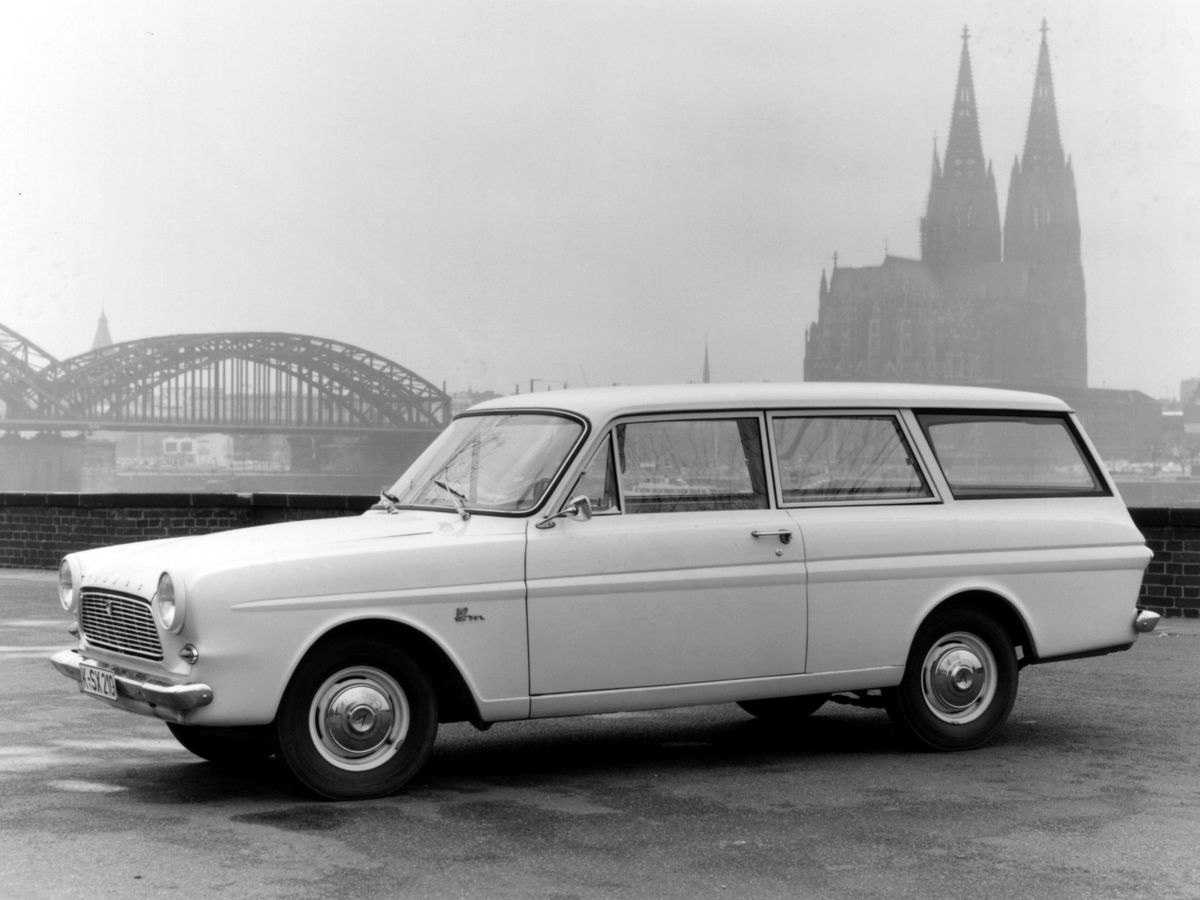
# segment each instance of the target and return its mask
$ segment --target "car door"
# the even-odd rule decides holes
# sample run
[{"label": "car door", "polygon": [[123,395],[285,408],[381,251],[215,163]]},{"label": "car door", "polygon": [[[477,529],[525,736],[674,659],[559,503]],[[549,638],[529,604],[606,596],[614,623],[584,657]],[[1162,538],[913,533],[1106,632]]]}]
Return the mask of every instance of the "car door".
[{"label": "car door", "polygon": [[803,673],[806,648],[806,606],[803,549],[795,522],[769,502],[760,415],[741,415],[639,418],[617,423],[607,431],[569,496],[588,495],[595,514],[587,521],[559,518],[549,527],[529,528],[527,567],[531,695],[644,688]]},{"label": "car door", "polygon": [[958,533],[968,524],[951,518],[932,487],[930,473],[915,450],[911,420],[895,410],[801,410],[771,414],[768,428],[776,461],[776,488],[781,506],[789,510],[804,536],[808,582],[810,644],[806,668],[810,674],[903,665],[912,630],[922,608],[946,591],[947,549],[972,536]]}]

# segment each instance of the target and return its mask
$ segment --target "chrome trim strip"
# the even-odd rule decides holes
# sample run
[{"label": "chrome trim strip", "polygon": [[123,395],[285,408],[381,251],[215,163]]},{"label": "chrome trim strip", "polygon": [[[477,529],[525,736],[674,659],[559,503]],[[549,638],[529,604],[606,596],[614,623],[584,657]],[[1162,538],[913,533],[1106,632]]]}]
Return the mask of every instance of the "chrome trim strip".
[{"label": "chrome trim strip", "polygon": [[[857,691],[896,686],[903,677],[903,666],[897,665],[851,670],[663,686],[609,689],[600,691],[533,695],[530,699],[530,718],[598,714],[728,702],[812,693]],[[500,719],[485,708],[485,720],[495,721]]]},{"label": "chrome trim strip", "polygon": [[74,648],[57,652],[50,657],[50,661],[61,674],[81,683],[80,665],[85,663],[114,673],[119,701],[127,700],[174,712],[188,711],[210,704],[213,699],[213,689],[205,683],[176,684],[120,669],[98,661],[84,658]]}]

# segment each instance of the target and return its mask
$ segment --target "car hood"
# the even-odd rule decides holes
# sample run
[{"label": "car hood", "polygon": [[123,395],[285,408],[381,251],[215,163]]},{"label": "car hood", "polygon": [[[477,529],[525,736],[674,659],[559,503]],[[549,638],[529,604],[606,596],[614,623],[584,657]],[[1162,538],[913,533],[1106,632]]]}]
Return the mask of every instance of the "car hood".
[{"label": "car hood", "polygon": [[208,587],[244,596],[248,590],[258,597],[281,596],[310,596],[332,591],[372,591],[396,584],[400,577],[407,584],[444,580],[420,573],[424,566],[400,549],[442,548],[475,538],[484,538],[498,529],[509,532],[523,529],[524,522],[473,517],[467,522],[454,514],[404,510],[394,514],[372,511],[359,516],[291,522],[245,528],[203,535],[157,540],[83,551],[75,556],[86,584],[150,596],[164,570],[191,592]]}]

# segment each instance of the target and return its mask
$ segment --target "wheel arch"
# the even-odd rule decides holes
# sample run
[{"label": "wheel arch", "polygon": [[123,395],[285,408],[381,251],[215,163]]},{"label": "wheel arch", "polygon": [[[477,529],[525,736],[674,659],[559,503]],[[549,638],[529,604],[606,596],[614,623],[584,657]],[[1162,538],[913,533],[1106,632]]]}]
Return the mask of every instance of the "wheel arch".
[{"label": "wheel arch", "polygon": [[320,636],[305,650],[289,678],[289,682],[302,662],[329,645],[345,640],[359,638],[381,639],[396,648],[397,652],[407,653],[424,669],[435,691],[438,705],[438,721],[443,723],[465,721],[481,724],[482,719],[477,702],[464,676],[445,649],[429,635],[411,625],[393,620],[372,618],[353,620],[336,625]]},{"label": "wheel arch", "polygon": [[995,591],[984,589],[971,589],[961,591],[947,597],[927,611],[918,626],[918,630],[932,617],[949,611],[969,609],[985,613],[995,620],[1008,636],[1017,654],[1018,666],[1022,667],[1036,660],[1036,648],[1033,642],[1032,633],[1022,612],[1010,599]]}]

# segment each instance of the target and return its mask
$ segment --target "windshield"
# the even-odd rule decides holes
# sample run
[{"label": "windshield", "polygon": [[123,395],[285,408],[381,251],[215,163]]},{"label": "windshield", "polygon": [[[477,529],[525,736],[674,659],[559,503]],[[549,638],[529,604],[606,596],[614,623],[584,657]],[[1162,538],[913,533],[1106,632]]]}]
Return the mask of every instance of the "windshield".
[{"label": "windshield", "polygon": [[487,415],[466,415],[453,421],[399,479],[390,491],[394,505],[456,509],[456,499],[468,510],[483,512],[526,512],[536,508],[583,431],[582,423],[564,416],[542,413],[510,413]]}]

